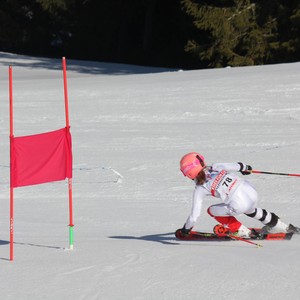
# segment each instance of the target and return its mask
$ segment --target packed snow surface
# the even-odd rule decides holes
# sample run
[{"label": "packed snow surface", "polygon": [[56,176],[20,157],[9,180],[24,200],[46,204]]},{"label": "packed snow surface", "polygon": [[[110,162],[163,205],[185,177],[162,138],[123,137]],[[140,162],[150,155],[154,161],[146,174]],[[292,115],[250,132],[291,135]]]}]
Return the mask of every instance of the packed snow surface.
[{"label": "packed snow surface", "polygon": [[[20,136],[52,131],[65,126],[64,98],[61,60],[28,57],[0,52],[0,202],[0,280],[1,300],[53,300],[143,300],[220,299],[243,300],[298,300],[300,292],[300,236],[294,236],[291,241],[262,241],[262,249],[240,241],[224,242],[186,242],[175,240],[174,233],[176,229],[182,227],[190,211],[194,185],[179,172],[179,159],[188,152],[197,151],[203,154],[208,164],[215,162],[243,162],[258,170],[291,173],[300,173],[300,63],[190,71],[147,68],[132,66],[67,60],[70,116],[74,160],[73,169],[74,249],[69,249],[68,232],[69,216],[67,182],[63,181],[15,189],[14,222],[14,261],[9,261],[9,123],[8,66],[13,65],[14,135]],[[260,206],[278,214],[284,222],[300,226],[300,177],[254,174],[246,177],[257,189],[260,199]],[[217,202],[208,196],[195,229],[211,232],[216,222],[205,212],[208,206]],[[241,215],[240,220],[247,226],[261,226],[259,222]]]}]

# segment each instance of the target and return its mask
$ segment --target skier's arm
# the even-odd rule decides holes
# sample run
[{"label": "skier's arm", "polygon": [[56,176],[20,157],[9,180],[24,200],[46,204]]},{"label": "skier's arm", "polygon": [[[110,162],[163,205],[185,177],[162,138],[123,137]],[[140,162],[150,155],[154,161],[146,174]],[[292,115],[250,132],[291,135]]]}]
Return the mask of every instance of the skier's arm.
[{"label": "skier's arm", "polygon": [[194,191],[193,196],[192,210],[190,215],[185,223],[184,228],[188,230],[191,230],[192,228],[196,223],[201,213],[201,211],[203,199],[206,194],[206,193],[205,189],[200,186],[197,186]]},{"label": "skier's arm", "polygon": [[212,170],[218,171],[225,170],[229,172],[240,172],[244,175],[248,175],[251,174],[252,168],[251,166],[240,162],[236,163],[216,163],[212,165]]}]

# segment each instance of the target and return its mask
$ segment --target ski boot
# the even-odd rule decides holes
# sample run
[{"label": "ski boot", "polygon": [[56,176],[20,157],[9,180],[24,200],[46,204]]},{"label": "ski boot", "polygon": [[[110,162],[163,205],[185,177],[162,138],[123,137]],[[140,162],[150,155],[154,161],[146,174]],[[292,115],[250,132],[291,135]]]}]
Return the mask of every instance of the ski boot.
[{"label": "ski boot", "polygon": [[215,234],[221,236],[228,235],[232,235],[246,239],[259,239],[260,234],[256,230],[252,228],[250,229],[243,225],[235,232],[232,232],[229,230],[230,229],[225,227],[221,224],[219,224],[215,226],[213,230]]},{"label": "ski boot", "polygon": [[287,232],[293,232],[295,234],[300,234],[300,228],[295,226],[291,224],[290,223],[287,229]]}]

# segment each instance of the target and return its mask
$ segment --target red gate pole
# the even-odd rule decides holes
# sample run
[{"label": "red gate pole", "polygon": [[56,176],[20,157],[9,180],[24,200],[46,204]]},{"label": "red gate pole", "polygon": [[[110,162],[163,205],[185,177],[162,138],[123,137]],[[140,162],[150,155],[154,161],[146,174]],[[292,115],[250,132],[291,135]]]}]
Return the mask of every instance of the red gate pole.
[{"label": "red gate pole", "polygon": [[[72,178],[68,178],[69,201],[69,246],[72,251],[73,247],[73,226],[74,228],[73,219],[73,205],[72,186]],[[64,91],[65,105],[66,125],[67,128],[70,128],[69,115],[68,95],[67,79],[66,68],[66,59],[64,56],[62,59],[63,73]]]},{"label": "red gate pole", "polygon": [[9,104],[10,110],[9,108],[10,114],[10,261],[13,261],[14,255],[14,193],[12,176],[12,157],[13,157],[12,153],[13,134],[13,95],[12,70],[12,66],[9,66]]}]

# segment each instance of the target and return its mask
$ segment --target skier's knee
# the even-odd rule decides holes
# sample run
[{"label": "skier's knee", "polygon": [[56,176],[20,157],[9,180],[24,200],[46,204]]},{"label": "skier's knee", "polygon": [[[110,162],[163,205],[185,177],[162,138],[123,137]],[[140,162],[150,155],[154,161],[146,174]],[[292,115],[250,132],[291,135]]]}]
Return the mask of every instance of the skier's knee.
[{"label": "skier's knee", "polygon": [[210,208],[212,207],[208,207],[207,212],[211,217],[213,217],[215,216],[211,213]]}]

